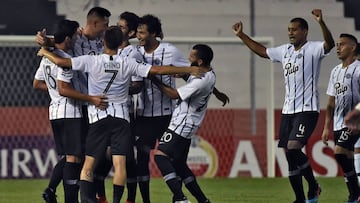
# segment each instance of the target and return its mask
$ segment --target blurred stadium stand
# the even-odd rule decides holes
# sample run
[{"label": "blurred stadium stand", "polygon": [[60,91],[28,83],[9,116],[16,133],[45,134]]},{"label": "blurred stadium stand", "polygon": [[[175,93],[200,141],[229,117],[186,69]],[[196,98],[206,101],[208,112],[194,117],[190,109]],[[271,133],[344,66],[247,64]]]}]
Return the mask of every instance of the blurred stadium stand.
[{"label": "blurred stadium stand", "polygon": [[58,22],[59,20],[64,19],[64,15],[57,15],[57,10],[56,1],[42,0],[2,0],[0,8],[0,35],[34,35],[39,28],[44,27],[52,28],[54,22]]}]

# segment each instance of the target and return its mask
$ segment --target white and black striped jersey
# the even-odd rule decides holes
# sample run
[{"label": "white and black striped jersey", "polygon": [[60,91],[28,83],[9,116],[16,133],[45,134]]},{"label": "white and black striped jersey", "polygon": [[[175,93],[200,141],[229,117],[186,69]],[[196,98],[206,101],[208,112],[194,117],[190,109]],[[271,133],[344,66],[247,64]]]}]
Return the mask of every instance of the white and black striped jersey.
[{"label": "white and black striped jersey", "polygon": [[[43,57],[37,70],[35,75],[35,79],[43,81],[46,83],[51,100],[49,107],[49,119],[52,120],[66,118],[78,118],[82,117],[81,110],[81,102],[65,97],[60,95],[58,91],[58,85],[57,80],[63,80],[67,82],[71,82],[71,78],[67,77],[69,74],[64,74],[65,71],[61,68],[50,61],[47,58]],[[70,58],[71,56],[63,51],[55,48],[54,53],[62,57],[66,58]]]},{"label": "white and black striped jersey", "polygon": [[92,56],[86,55],[72,58],[72,65],[73,69],[82,71],[88,74],[88,79],[89,95],[107,95],[109,104],[105,110],[99,110],[93,105],[88,105],[89,122],[93,123],[110,115],[111,116],[125,119],[129,121],[129,114],[127,102],[128,98],[130,80],[132,75],[135,75],[143,77],[147,77],[149,71],[151,67],[151,65],[137,61],[132,58],[119,56],[119,55],[110,56],[106,54]]},{"label": "white and black striped jersey", "polygon": [[[142,56],[141,54],[136,47],[137,46],[129,45],[122,49],[120,49],[119,48],[118,53],[120,56],[133,58],[137,60],[142,61]],[[134,113],[134,109],[135,107],[134,102],[133,95],[129,95],[128,105],[129,107],[129,113]],[[131,81],[143,81],[143,78],[138,76],[132,76],[131,79]]]},{"label": "white and black striped jersey", "polygon": [[282,111],[283,114],[290,114],[309,111],[320,111],[319,102],[318,83],[321,61],[326,55],[323,47],[325,42],[315,41],[308,41],[297,51],[292,44],[286,44],[273,48],[267,48],[266,52],[270,59],[275,62],[281,62],[283,67],[283,73],[285,81],[285,99]]},{"label": "white and black striped jersey", "polygon": [[[72,56],[93,55],[98,55],[103,53],[104,49],[101,38],[97,38],[94,40],[90,40],[84,35],[82,34],[77,36],[74,47],[72,51],[73,52]],[[87,88],[88,90],[87,83],[87,76],[82,72],[74,71],[73,75],[74,79],[79,81],[79,83],[73,88],[75,89],[82,93],[87,94]]]},{"label": "white and black striped jersey", "polygon": [[179,96],[178,103],[174,111],[169,125],[169,129],[175,132],[185,138],[190,139],[196,132],[204,118],[208,102],[215,86],[216,78],[214,71],[208,71],[203,77],[199,78],[194,76],[190,76],[185,85],[177,89]]},{"label": "white and black striped jersey", "polygon": [[[157,86],[150,81],[152,80],[144,79],[144,90],[140,93],[138,95],[136,112],[138,116],[153,117],[160,116],[171,115],[174,109],[175,105],[175,101],[171,99],[161,92]],[[188,60],[184,56],[173,44],[160,42],[159,46],[156,49],[153,53],[146,53],[143,47],[139,47],[139,50],[142,55],[144,62],[153,65],[161,66],[162,65],[170,65],[177,66],[181,67],[190,65]],[[165,84],[175,88],[175,77],[167,75],[163,75],[161,76],[156,76]]]},{"label": "white and black striped jersey", "polygon": [[327,93],[330,96],[335,96],[335,106],[333,120],[333,130],[340,130],[346,127],[344,123],[344,118],[360,101],[360,61],[355,61],[347,67],[343,67],[342,63],[338,65],[332,70],[328,86]]}]

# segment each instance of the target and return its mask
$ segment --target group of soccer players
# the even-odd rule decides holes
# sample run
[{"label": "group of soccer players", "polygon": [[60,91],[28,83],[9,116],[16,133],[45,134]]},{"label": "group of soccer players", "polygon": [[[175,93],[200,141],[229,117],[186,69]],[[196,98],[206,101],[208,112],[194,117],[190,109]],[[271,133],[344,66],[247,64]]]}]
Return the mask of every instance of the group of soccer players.
[{"label": "group of soccer players", "polygon": [[[139,17],[131,12],[121,13],[117,26],[108,26],[110,13],[106,8],[94,7],[88,13],[86,26],[80,30],[77,21],[64,20],[58,24],[53,38],[46,37],[44,32],[38,32],[36,41],[44,47],[37,54],[43,57],[34,80],[34,87],[49,92],[51,99],[49,115],[58,154],[63,156],[55,166],[48,186],[42,195],[46,202],[56,202],[56,187],[63,180],[65,202],[71,203],[78,202],[78,192],[80,188],[81,202],[106,202],[104,179],[114,167],[113,190],[113,202],[120,202],[126,182],[128,194],[126,203],[134,203],[138,184],[143,203],[150,203],[149,183],[150,179],[149,163],[150,153],[158,144],[154,159],[173,195],[172,202],[183,203],[189,202],[182,190],[182,183],[200,203],[210,202],[201,189],[186,162],[192,136],[196,133],[204,117],[208,101],[212,92],[225,105],[230,99],[215,88],[215,74],[212,66],[213,52],[211,48],[204,44],[193,45],[188,61],[179,50],[170,43],[162,42],[163,34],[160,21],[155,15],[146,15]],[[320,110],[317,84],[320,71],[321,60],[330,53],[335,44],[333,37],[325,23],[320,9],[314,9],[312,13],[322,30],[324,41],[307,41],[308,23],[302,18],[294,18],[289,22],[288,33],[290,42],[274,48],[267,48],[252,39],[243,32],[242,22],[235,23],[232,28],[235,34],[254,52],[260,56],[282,64],[286,91],[280,126],[279,147],[284,148],[289,168],[289,180],[295,195],[295,203],[317,203],[322,189],[313,174],[308,157],[301,150],[306,144],[316,126]],[[360,133],[360,106],[355,107],[360,101],[360,62],[356,59],[360,54],[360,46],[354,35],[342,33],[336,43],[337,54],[342,63],[332,69],[327,92],[329,99],[326,111],[326,118],[322,138],[325,145],[329,140],[332,120],[335,145],[335,159],[342,168],[349,192],[348,203],[360,203],[360,191],[358,179],[360,172],[360,144],[358,140]],[[176,89],[174,75],[181,77],[186,81],[185,85]],[[305,198],[302,180],[303,176],[308,183],[308,192]],[[128,40],[137,37],[139,46],[132,46]],[[133,94],[137,94],[136,106],[134,105]],[[54,47],[54,51],[49,51],[44,46]],[[137,153],[135,157],[134,146]]]},{"label": "group of soccer players", "polygon": [[[213,53],[209,46],[200,43],[193,47],[189,56],[190,63],[178,49],[171,44],[159,41],[163,36],[160,20],[154,15],[145,15],[140,17],[130,12],[125,12],[120,15],[118,25],[108,27],[110,13],[106,8],[94,7],[88,12],[86,26],[80,30],[77,21],[64,20],[59,22],[53,38],[46,37],[45,32],[38,32],[36,41],[44,47],[37,54],[43,57],[34,80],[34,87],[49,92],[51,99],[49,114],[58,154],[64,156],[55,166],[48,186],[42,195],[46,202],[56,202],[56,188],[62,179],[64,187],[65,202],[78,202],[78,192],[80,188],[81,202],[106,202],[104,179],[112,167],[114,168],[113,189],[113,202],[120,202],[126,181],[128,193],[127,203],[135,202],[136,188],[138,183],[143,202],[150,203],[149,184],[150,177],[149,166],[150,151],[155,148],[156,141],[160,141],[155,157],[156,163],[173,194],[173,202],[189,202],[181,190],[181,180],[199,202],[210,202],[200,188],[194,175],[186,164],[191,138],[195,133],[204,117],[208,101],[212,93],[225,104],[229,101],[229,97],[215,89],[215,75],[211,65]],[[187,84],[175,90],[175,78],[169,75],[176,75],[185,79]],[[138,37],[139,46],[130,45],[129,39]],[[132,94],[138,94],[136,108],[134,112]],[[46,46],[55,48],[53,52],[46,50]],[[136,160],[134,154],[134,145],[137,150]],[[159,73],[163,76],[154,76]]]}]

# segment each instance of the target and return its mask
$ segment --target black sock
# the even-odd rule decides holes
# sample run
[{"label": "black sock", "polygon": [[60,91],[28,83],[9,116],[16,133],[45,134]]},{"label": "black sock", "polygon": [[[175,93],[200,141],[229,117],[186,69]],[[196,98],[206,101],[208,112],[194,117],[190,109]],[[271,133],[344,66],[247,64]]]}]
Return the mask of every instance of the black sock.
[{"label": "black sock", "polygon": [[143,201],[143,203],[150,203],[149,184],[150,179],[149,164],[149,154],[144,151],[146,150],[142,150],[138,149],[138,151],[137,158],[138,156],[137,165],[137,172],[139,188]]},{"label": "black sock", "polygon": [[81,168],[81,164],[79,163],[74,163],[66,162],[64,167],[63,176],[63,185],[64,189],[65,203],[71,203],[78,202],[79,181],[79,177]]},{"label": "black sock", "polygon": [[118,185],[113,185],[113,203],[120,203],[120,201],[124,191],[124,186]]},{"label": "black sock", "polygon": [[308,193],[308,199],[313,199],[315,196],[319,186],[314,176],[313,171],[308,158],[300,149],[297,153],[297,163],[301,170],[301,174],[302,174],[308,183],[309,188]]},{"label": "black sock", "polygon": [[112,162],[104,157],[103,157],[96,166],[94,172],[94,179],[93,179],[96,190],[96,193],[98,197],[106,197],[105,186],[105,182],[104,184],[105,179],[108,175],[112,167]]},{"label": "black sock", "polygon": [[343,171],[346,182],[349,192],[349,201],[355,201],[358,197],[360,194],[360,190],[357,177],[355,170],[354,164],[354,160],[352,159],[346,158],[348,157],[344,154],[335,154],[335,158],[341,167]]},{"label": "black sock", "polygon": [[66,160],[64,156],[55,166],[52,172],[48,187],[55,193],[56,191],[57,186],[58,186],[63,178],[63,170]]},{"label": "black sock", "polygon": [[297,158],[300,150],[288,150],[286,153],[286,157],[288,162],[289,170],[289,180],[296,197],[296,201],[302,202],[305,201],[305,197],[304,192],[302,180],[301,171],[298,167],[297,162]]},{"label": "black sock", "polygon": [[[136,163],[134,157],[130,155],[130,158],[127,157],[126,162],[127,180],[126,186],[128,195],[127,196],[127,200],[134,202],[135,202],[136,193],[137,185],[137,180],[136,167]],[[133,152],[132,153],[133,155]]]},{"label": "black sock", "polygon": [[95,203],[97,201],[96,198],[96,192],[95,187],[93,183],[85,180],[81,180],[79,181],[80,185],[80,189],[81,203]]},{"label": "black sock", "polygon": [[172,191],[173,195],[173,200],[175,201],[180,200],[184,200],[185,196],[181,189],[181,185],[178,180],[178,176],[176,174],[175,170],[168,157],[161,155],[155,155],[154,159],[158,167],[161,172],[163,177],[167,184],[170,190]]},{"label": "black sock", "polygon": [[189,176],[189,177],[184,179],[184,183],[186,187],[196,199],[199,203],[204,203],[208,200],[205,195],[201,189],[194,176]]},{"label": "black sock", "polygon": [[133,182],[127,182],[127,186],[126,184],[128,194],[127,196],[127,200],[130,201],[134,202],[136,197],[137,181]]}]

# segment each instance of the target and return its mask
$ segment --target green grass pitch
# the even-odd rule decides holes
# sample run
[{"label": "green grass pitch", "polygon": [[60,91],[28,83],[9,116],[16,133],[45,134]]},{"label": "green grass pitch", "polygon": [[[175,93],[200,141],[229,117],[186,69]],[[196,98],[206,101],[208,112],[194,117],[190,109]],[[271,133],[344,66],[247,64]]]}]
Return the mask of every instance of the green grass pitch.
[{"label": "green grass pitch", "polygon": [[[203,179],[199,178],[198,181],[204,192],[208,196],[212,203],[288,203],[293,202],[294,196],[290,185],[287,178],[221,178]],[[40,203],[44,202],[41,196],[43,189],[47,186],[48,180],[44,179],[30,179],[26,180],[2,179],[0,182],[0,203]],[[323,190],[319,200],[320,203],[342,203],[346,201],[348,195],[345,183],[341,176],[336,178],[317,178]],[[171,194],[164,181],[160,178],[152,178],[150,185],[151,200],[155,203],[171,203]],[[111,179],[107,179],[106,184],[108,198],[111,203],[112,195],[112,186]],[[63,190],[61,184],[57,192],[58,202],[63,203]],[[186,194],[192,203],[196,203],[196,201],[184,187]],[[125,202],[127,192],[125,190],[121,203]],[[137,203],[142,203],[141,198],[138,190]]]}]

